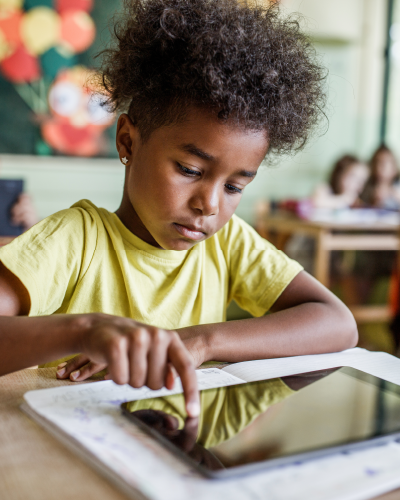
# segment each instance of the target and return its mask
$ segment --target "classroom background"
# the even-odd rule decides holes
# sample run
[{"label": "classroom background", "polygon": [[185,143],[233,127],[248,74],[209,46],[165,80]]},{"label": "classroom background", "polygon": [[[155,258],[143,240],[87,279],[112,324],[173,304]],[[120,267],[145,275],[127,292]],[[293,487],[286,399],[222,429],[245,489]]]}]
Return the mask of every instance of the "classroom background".
[{"label": "classroom background", "polygon": [[[327,102],[326,117],[305,149],[294,157],[268,158],[254,182],[246,188],[237,213],[323,281],[354,310],[359,324],[361,347],[397,353],[398,340],[389,327],[396,315],[398,298],[397,253],[399,247],[398,204],[381,213],[379,207],[364,201],[358,207],[324,210],[316,215],[310,210],[317,187],[326,185],[336,162],[345,155],[351,155],[371,169],[371,157],[383,143],[396,160],[400,160],[400,0],[280,0],[283,13],[297,16],[302,26],[309,34],[319,57],[327,69]],[[90,92],[95,90],[94,86],[84,89],[100,60],[94,57],[109,38],[110,19],[121,5],[122,0],[0,0],[0,179],[21,179],[39,220],[84,198],[90,199],[97,205],[114,211],[119,205],[125,167],[117,160],[114,146],[115,119]],[[247,314],[233,304],[227,312],[230,319],[243,317]],[[397,170],[392,183],[397,188]]]}]

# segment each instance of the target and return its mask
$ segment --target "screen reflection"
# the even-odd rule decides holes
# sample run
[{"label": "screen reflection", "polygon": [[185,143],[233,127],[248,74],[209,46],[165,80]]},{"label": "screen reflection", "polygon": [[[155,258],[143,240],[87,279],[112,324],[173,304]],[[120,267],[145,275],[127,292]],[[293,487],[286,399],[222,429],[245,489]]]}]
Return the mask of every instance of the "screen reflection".
[{"label": "screen reflection", "polygon": [[[199,418],[190,418],[186,416],[184,400],[182,394],[130,402],[123,404],[123,408],[138,424],[138,421],[155,435],[182,452],[198,465],[202,465],[209,470],[216,470],[252,461],[257,460],[257,453],[247,453],[246,460],[232,460],[232,452],[227,456],[218,446],[225,442],[232,440],[261,416],[267,413],[271,407],[278,405],[296,392],[330,374],[338,369],[333,369],[252,383],[207,390],[201,392],[201,414]],[[265,452],[269,451],[264,446],[264,451],[258,459],[265,460]]]}]

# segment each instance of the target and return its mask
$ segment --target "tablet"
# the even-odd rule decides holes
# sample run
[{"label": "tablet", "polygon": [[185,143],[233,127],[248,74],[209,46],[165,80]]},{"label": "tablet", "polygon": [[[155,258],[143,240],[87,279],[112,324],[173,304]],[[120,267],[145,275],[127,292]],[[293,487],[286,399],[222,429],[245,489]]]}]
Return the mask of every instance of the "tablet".
[{"label": "tablet", "polygon": [[207,390],[201,392],[201,414],[199,418],[186,417],[184,399],[182,394],[129,402],[122,405],[123,414],[182,460],[209,478],[226,478],[282,465],[306,460],[340,451],[348,451],[400,439],[400,387],[357,370],[343,367],[334,369]]}]

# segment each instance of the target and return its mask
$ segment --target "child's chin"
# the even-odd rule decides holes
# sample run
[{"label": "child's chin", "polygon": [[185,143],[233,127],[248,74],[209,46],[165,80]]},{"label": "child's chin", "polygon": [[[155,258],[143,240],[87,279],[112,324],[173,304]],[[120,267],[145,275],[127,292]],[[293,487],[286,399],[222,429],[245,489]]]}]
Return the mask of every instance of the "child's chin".
[{"label": "child's chin", "polygon": [[188,250],[200,242],[196,241],[182,240],[175,241],[177,240],[174,241],[166,242],[165,247],[163,244],[162,247],[163,249],[168,250],[180,251],[184,251]]}]

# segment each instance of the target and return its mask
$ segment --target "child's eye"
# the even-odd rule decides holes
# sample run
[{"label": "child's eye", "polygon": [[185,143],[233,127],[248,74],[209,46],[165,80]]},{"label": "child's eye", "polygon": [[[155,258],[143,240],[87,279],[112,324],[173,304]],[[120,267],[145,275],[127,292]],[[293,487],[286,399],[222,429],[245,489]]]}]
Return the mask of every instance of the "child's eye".
[{"label": "child's eye", "polygon": [[177,162],[178,167],[184,175],[189,176],[200,176],[201,174],[201,172],[193,170],[190,169],[178,163]]},{"label": "child's eye", "polygon": [[233,193],[231,194],[237,193],[241,194],[243,190],[229,184],[225,184],[225,186],[229,193]]}]

